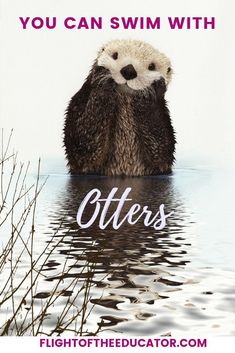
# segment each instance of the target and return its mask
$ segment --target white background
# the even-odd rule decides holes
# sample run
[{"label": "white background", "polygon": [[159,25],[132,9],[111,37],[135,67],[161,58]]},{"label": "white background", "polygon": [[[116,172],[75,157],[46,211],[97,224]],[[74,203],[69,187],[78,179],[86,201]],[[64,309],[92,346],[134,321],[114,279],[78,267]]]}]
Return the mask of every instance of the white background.
[{"label": "white background", "polygon": [[[69,99],[81,86],[85,79],[100,46],[108,40],[116,38],[134,38],[147,41],[171,57],[173,68],[175,73],[167,94],[173,122],[177,135],[177,160],[193,167],[193,161],[206,165],[234,165],[234,150],[235,110],[234,106],[235,94],[234,86],[235,74],[235,27],[234,22],[235,4],[233,0],[222,1],[216,0],[171,0],[147,0],[143,1],[131,0],[112,1],[108,0],[68,0],[0,0],[0,119],[6,135],[10,128],[14,127],[14,146],[20,153],[21,159],[36,159],[40,156],[44,159],[51,158],[58,159],[65,165],[62,144],[62,133],[64,114]],[[108,27],[108,19],[113,16],[149,16],[162,18],[161,30],[113,30]],[[216,30],[170,30],[167,21],[167,16],[216,16]],[[63,19],[68,16],[78,17],[85,16],[103,16],[105,30],[66,30],[62,25]],[[56,30],[22,30],[18,16],[42,16],[57,16],[58,24]]]}]

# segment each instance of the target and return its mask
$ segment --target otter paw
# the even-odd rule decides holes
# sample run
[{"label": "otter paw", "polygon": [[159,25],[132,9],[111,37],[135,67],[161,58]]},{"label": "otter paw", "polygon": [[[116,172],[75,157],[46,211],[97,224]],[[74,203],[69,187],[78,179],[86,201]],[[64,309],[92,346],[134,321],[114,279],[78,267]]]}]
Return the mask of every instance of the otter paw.
[{"label": "otter paw", "polygon": [[161,80],[155,81],[154,80],[153,86],[156,93],[158,97],[164,97],[166,90],[166,86],[165,79],[163,78],[159,79]]}]

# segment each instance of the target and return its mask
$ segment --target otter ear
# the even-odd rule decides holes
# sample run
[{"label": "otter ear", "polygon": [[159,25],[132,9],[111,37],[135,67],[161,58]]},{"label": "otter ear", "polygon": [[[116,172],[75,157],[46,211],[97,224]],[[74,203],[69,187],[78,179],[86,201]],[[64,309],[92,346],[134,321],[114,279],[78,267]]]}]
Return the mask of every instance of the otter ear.
[{"label": "otter ear", "polygon": [[167,72],[166,76],[167,80],[166,84],[168,85],[171,80],[173,71],[171,67],[169,66],[167,70]]},{"label": "otter ear", "polygon": [[101,47],[98,51],[98,56],[97,54],[98,58],[105,50],[105,47]]}]

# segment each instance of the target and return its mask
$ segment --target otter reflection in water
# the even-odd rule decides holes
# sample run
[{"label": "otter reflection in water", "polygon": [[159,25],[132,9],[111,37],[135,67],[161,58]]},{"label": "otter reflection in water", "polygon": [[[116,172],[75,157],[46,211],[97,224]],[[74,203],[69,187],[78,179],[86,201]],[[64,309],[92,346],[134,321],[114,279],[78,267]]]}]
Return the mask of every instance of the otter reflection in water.
[{"label": "otter reflection in water", "polygon": [[[91,177],[73,177],[68,180],[65,190],[61,192],[60,200],[57,204],[57,211],[52,215],[51,227],[54,231],[62,222],[61,234],[62,240],[56,254],[56,263],[61,264],[68,259],[71,270],[69,274],[63,272],[51,275],[48,279],[52,281],[60,278],[75,277],[84,282],[84,278],[89,277],[94,286],[91,290],[91,303],[97,304],[92,313],[91,320],[98,322],[105,318],[109,321],[101,326],[119,325],[124,320],[129,320],[133,314],[133,303],[152,304],[157,300],[169,297],[173,291],[180,290],[183,283],[175,275],[179,269],[184,267],[189,261],[187,253],[191,241],[184,238],[185,229],[190,223],[180,196],[174,187],[174,177],[121,178]],[[105,229],[100,229],[97,219],[92,226],[86,229],[80,229],[76,221],[78,207],[85,196],[91,189],[96,188],[100,190],[103,195],[107,196],[114,186],[118,188],[117,198],[121,195],[126,188],[132,187],[131,196],[133,203],[138,203],[142,205],[148,205],[150,210],[157,210],[162,203],[167,213],[174,210],[173,214],[167,220],[167,224],[164,229],[157,231],[152,227],[145,227],[143,223],[139,222],[133,225],[125,223],[117,230],[113,229],[112,225],[108,225]],[[94,211],[94,205],[88,204],[83,215],[84,223]],[[92,271],[82,271],[84,262],[92,266]],[[107,214],[108,219],[113,213],[116,206],[111,204]],[[128,212],[129,205],[124,204],[121,213],[121,217]],[[126,307],[118,312],[120,302]],[[97,306],[100,308],[96,314]],[[110,310],[114,310],[111,316]],[[146,315],[144,319],[150,317]]]}]

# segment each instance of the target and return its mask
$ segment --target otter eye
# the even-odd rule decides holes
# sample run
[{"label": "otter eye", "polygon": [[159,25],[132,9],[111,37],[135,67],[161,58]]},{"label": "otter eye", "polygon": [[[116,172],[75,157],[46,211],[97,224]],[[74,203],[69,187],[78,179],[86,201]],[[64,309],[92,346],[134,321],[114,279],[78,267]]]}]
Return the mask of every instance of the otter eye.
[{"label": "otter eye", "polygon": [[148,70],[153,71],[157,68],[156,67],[154,63],[151,63],[150,65],[149,63]]},{"label": "otter eye", "polygon": [[115,60],[119,59],[118,58],[118,52],[116,52],[112,54],[112,58]]},{"label": "otter eye", "polygon": [[168,67],[167,72],[168,73],[172,72],[171,71],[171,67]]}]

